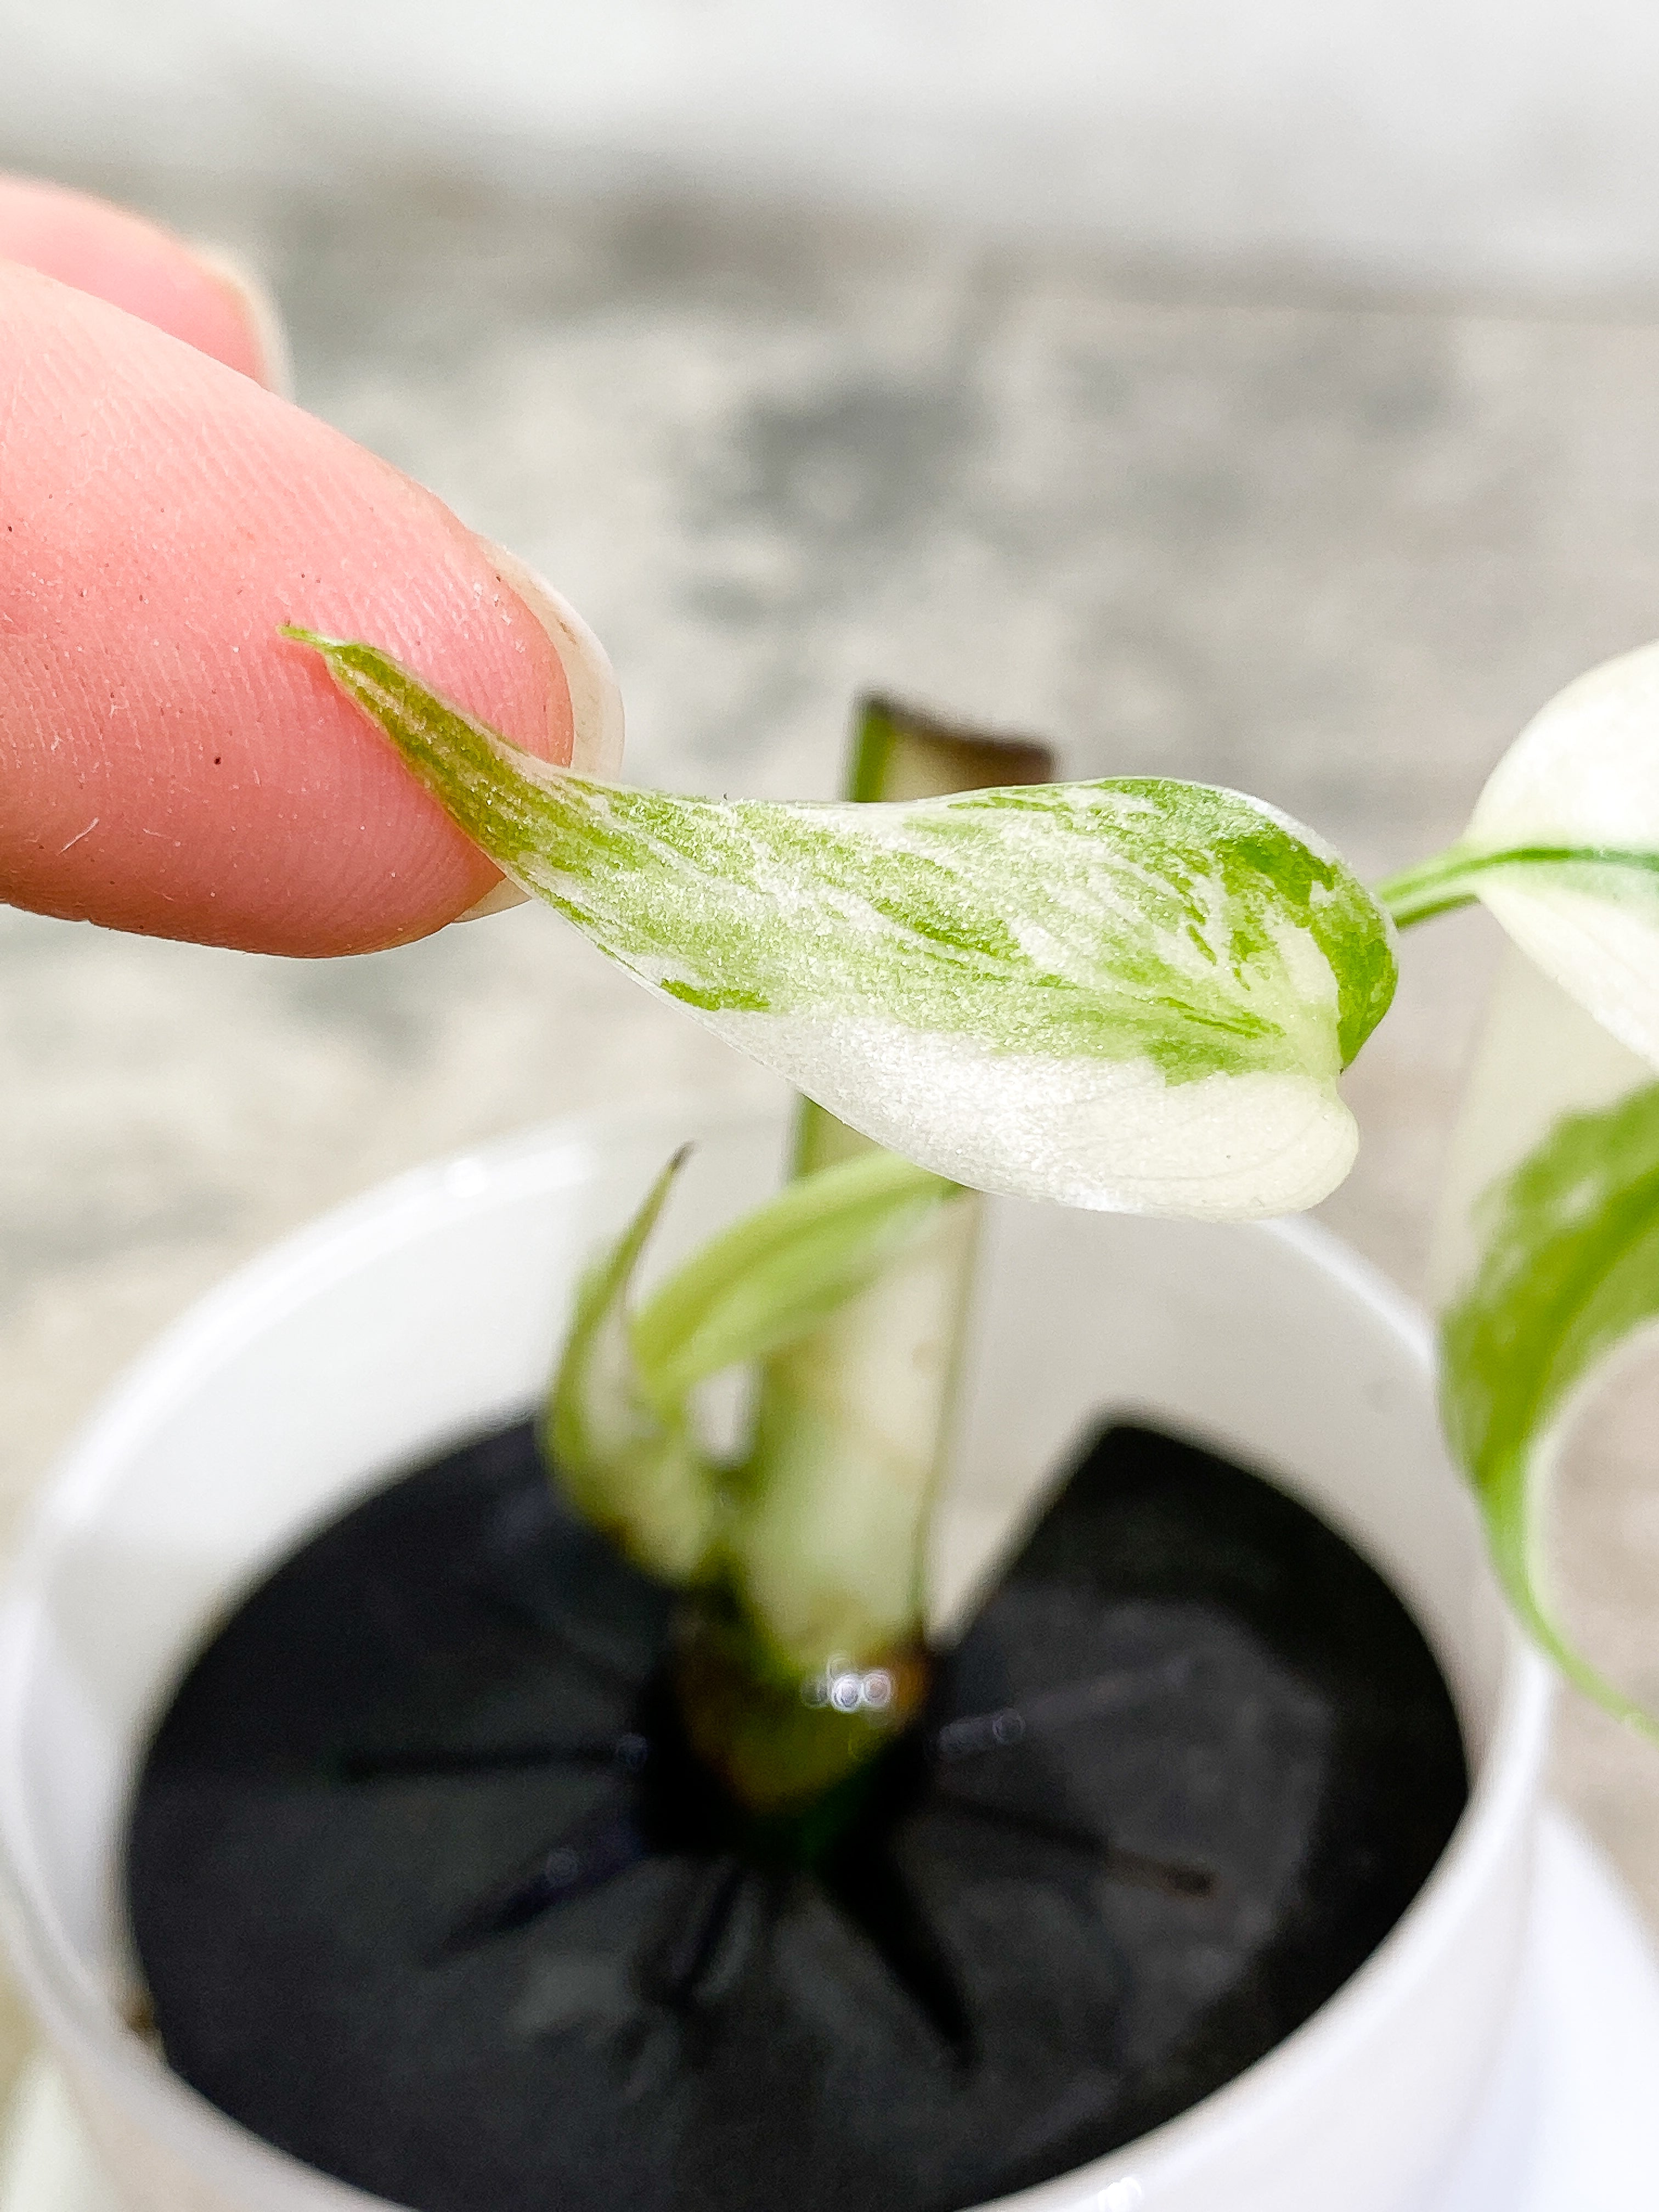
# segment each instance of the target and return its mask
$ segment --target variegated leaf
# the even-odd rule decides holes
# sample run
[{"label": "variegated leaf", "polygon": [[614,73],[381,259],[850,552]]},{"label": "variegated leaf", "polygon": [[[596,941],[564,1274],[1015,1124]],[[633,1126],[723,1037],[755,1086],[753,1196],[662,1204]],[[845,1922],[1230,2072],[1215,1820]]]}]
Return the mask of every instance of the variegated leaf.
[{"label": "variegated leaf", "polygon": [[1575,1402],[1617,1348],[1659,1316],[1659,1087],[1650,1070],[1516,953],[1509,956],[1455,1135],[1433,1265],[1440,1322],[1443,1412],[1448,1437],[1475,1486],[1499,1571],[1522,1616],[1570,1675],[1620,1717],[1645,1721],[1634,1703],[1589,1666],[1559,1626],[1549,1599],[1540,1511],[1559,1437]]},{"label": "variegated leaf", "polygon": [[545,765],[446,703],[378,649],[293,633],[312,645],[456,819],[507,875],[561,911],[614,960],[868,1136],[945,1176],[983,1189],[1124,1211],[1244,1218],[1312,1205],[1347,1172],[1358,1139],[1336,1079],[1387,1008],[1395,979],[1390,924],[1364,887],[1312,835],[1258,801],[1210,787],[1146,779],[1004,789],[889,805],[718,801],[598,783]]}]

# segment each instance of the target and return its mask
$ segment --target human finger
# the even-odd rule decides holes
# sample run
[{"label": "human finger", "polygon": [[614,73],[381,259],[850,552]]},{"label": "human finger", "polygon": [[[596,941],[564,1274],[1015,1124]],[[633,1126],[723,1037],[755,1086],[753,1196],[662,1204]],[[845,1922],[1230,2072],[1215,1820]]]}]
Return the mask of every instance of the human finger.
[{"label": "human finger", "polygon": [[122,928],[270,951],[315,955],[362,951],[421,936],[473,906],[501,880],[331,684],[317,656],[277,635],[284,622],[381,644],[449,696],[544,757],[613,773],[620,741],[619,708],[604,656],[570,612],[499,550],[474,537],[438,500],[343,436],[196,349],[88,295],[20,267],[0,265],[0,893],[15,903]]},{"label": "human finger", "polygon": [[40,180],[0,175],[0,259],[15,261],[107,301],[274,390],[288,389],[288,351],[279,319],[263,289],[227,254],[188,243],[133,212],[90,195]]}]

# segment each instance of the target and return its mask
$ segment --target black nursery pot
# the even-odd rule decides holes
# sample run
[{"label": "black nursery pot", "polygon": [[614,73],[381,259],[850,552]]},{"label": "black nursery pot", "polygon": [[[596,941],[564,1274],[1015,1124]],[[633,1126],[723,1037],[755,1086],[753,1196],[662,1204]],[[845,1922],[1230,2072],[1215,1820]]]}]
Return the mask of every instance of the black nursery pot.
[{"label": "black nursery pot", "polygon": [[[1455,2145],[1502,2027],[1536,1765],[1539,1692],[1486,1582],[1472,1516],[1439,1457],[1419,1340],[1340,1248],[1304,1229],[1202,1230],[1015,1206],[994,1210],[958,1483],[940,1520],[935,1693],[827,1840],[756,1832],[688,1752],[666,1684],[671,1605],[555,1503],[522,1410],[547,1364],[574,1270],[684,1130],[681,1120],[617,1133],[557,1133],[396,1186],[249,1273],[173,1341],[85,1449],[123,1526],[163,1498],[153,1549],[212,1563],[170,1618],[112,1574],[102,1629],[131,1650],[123,1876],[131,1942],[168,2075],[145,2074],[113,2023],[70,2024],[58,2037],[124,2129],[137,2203],[160,2209],[197,2155],[234,2212],[322,2212],[333,2180],[416,2212],[950,2212],[1033,2191],[1032,2205],[1204,2207],[1256,2185],[1287,2211],[1395,2212]],[[690,1244],[770,1187],[776,1144],[746,1124],[710,1133],[675,1227]],[[72,1636],[90,1633],[84,1554],[76,1628],[46,1562],[40,1600]],[[179,2085],[285,2155],[274,2160]]]}]

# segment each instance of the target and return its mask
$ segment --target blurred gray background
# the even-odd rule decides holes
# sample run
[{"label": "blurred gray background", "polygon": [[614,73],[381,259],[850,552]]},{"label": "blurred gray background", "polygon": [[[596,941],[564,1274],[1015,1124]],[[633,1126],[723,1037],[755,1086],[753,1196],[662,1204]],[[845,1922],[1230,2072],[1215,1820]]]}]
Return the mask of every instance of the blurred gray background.
[{"label": "blurred gray background", "polygon": [[[1486,770],[1534,708],[1582,667],[1659,632],[1659,11],[1640,4],[1177,0],[842,0],[835,10],[748,0],[477,4],[0,0],[0,163],[101,190],[243,255],[265,274],[289,319],[301,401],[406,469],[557,581],[606,639],[628,696],[633,775],[691,788],[823,795],[835,787],[851,694],[866,684],[1058,739],[1071,773],[1169,772],[1243,785],[1320,827],[1367,873],[1388,870],[1455,836]],[[367,960],[296,965],[146,942],[0,912],[0,1493],[10,1526],[57,1448],[125,1361],[189,1300],[272,1237],[396,1169],[532,1120],[675,1086],[757,1093],[763,1081],[612,975],[547,915],[524,910]],[[1366,1143],[1328,1217],[1408,1289],[1418,1286],[1444,1134],[1497,945],[1480,918],[1455,916],[1407,940],[1400,1006],[1351,1079]],[[1572,1610],[1600,1657],[1658,1696],[1659,1493],[1650,1462],[1656,1398],[1637,1376],[1585,1426],[1559,1510]],[[1563,1711],[1558,1783],[1659,1916],[1659,1757],[1574,1701]],[[15,2062],[22,2026],[3,2015],[0,2064]]]}]

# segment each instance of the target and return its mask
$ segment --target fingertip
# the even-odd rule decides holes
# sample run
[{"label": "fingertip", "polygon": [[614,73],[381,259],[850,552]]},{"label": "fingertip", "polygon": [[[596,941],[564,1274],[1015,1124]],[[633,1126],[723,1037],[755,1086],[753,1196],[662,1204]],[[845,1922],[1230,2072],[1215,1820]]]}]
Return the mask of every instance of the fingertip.
[{"label": "fingertip", "polygon": [[455,917],[453,923],[442,926],[457,926],[489,918],[501,913],[513,910],[531,902],[531,895],[503,876],[493,889]]},{"label": "fingertip", "polygon": [[[612,764],[620,719],[608,664],[580,618],[500,550],[477,538],[430,494],[301,410],[93,300],[18,268],[0,269],[0,353],[13,364],[6,530],[0,536],[0,602],[27,616],[0,635],[0,896],[123,928],[305,957],[368,951],[430,933],[487,898],[500,878],[333,683],[316,653],[280,635],[284,624],[378,644],[458,704],[544,757],[594,769]],[[64,499],[65,475],[99,487],[96,499]]]},{"label": "fingertip", "polygon": [[95,196],[42,180],[0,175],[0,256],[106,301],[270,389],[286,393],[289,379],[289,354],[280,318],[268,292],[242,263],[220,248],[189,243],[158,223]]},{"label": "fingertip", "polygon": [[481,536],[476,541],[495,568],[500,580],[532,615],[545,632],[563,674],[568,696],[571,733],[568,765],[577,773],[601,781],[614,781],[620,772],[625,736],[623,702],[613,666],[596,634],[569,601],[537,571],[507,549]]},{"label": "fingertip", "polygon": [[[562,696],[551,701],[547,744],[532,741],[525,747],[599,781],[615,781],[621,769],[624,732],[623,702],[612,665],[596,634],[568,599],[519,556],[480,535],[472,541],[495,574],[496,580],[539,625],[553,650],[554,667],[562,681]],[[434,915],[422,933],[491,917],[529,902],[531,896],[507,878],[496,876],[488,890],[457,911]],[[316,653],[318,669],[325,665],[323,649],[345,642],[291,622],[278,625],[281,639]],[[478,864],[495,872],[485,854],[477,853]]]},{"label": "fingertip", "polygon": [[187,246],[197,264],[222,289],[248,340],[249,364],[244,372],[278,397],[292,400],[295,392],[294,363],[287,331],[273,295],[250,264],[233,251],[195,239]]}]

